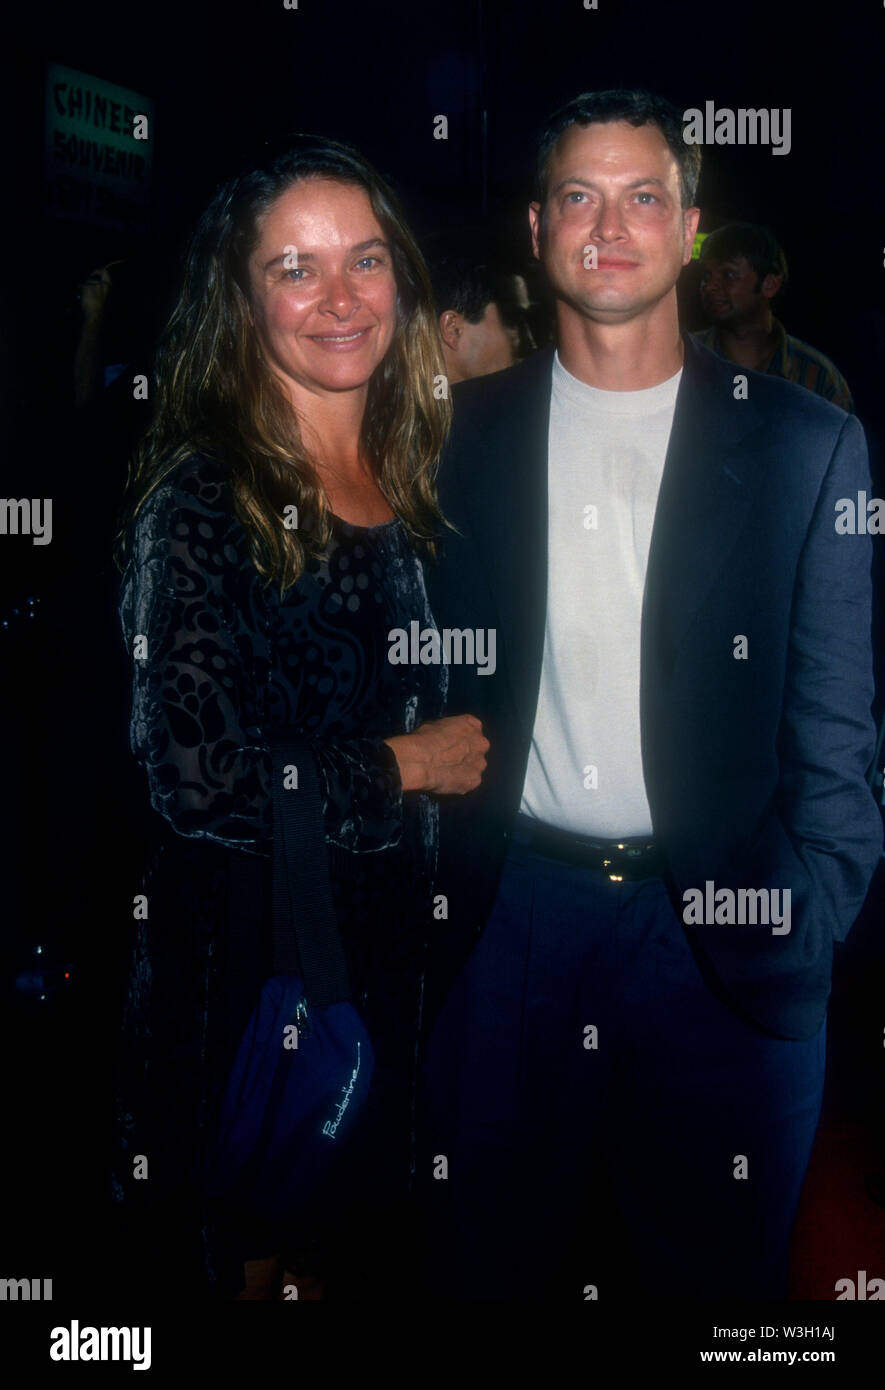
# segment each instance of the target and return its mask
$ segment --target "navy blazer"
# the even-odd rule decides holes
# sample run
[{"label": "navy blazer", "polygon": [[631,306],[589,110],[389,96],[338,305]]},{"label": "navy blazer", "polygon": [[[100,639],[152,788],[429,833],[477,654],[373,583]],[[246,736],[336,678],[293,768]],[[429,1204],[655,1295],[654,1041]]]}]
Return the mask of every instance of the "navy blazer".
[{"label": "navy blazer", "polygon": [[[641,623],[641,753],[654,833],[668,863],[667,886],[681,922],[688,888],[791,890],[790,932],[776,936],[769,926],[683,926],[709,986],[746,1020],[779,1037],[813,1036],[823,1021],[830,987],[833,940],[843,940],[859,913],[882,848],[882,820],[865,777],[874,753],[870,536],[836,534],[836,501],[871,489],[864,435],[857,419],[790,382],[738,368],[684,335],[685,358],[652,533]],[[481,676],[475,667],[451,665],[448,712],[480,716],[492,745],[482,788],[462,798],[443,798],[438,890],[449,899],[448,918],[435,932],[435,1007],[481,931],[494,897],[522,788],[539,688],[547,601],[547,449],[553,349],[548,348],[506,371],[464,383],[454,389],[454,428],[440,471],[440,504],[457,532],[444,532],[439,562],[429,574],[431,604],[439,627],[497,629],[497,669]],[[735,660],[735,637],[747,638],[748,660]],[[735,399],[735,375],[747,377],[747,399]]]}]

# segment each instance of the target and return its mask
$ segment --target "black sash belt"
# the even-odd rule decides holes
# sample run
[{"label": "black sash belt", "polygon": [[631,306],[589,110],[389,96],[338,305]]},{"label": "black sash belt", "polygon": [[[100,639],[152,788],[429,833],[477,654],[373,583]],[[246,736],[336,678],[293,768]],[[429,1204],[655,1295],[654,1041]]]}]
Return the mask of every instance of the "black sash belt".
[{"label": "black sash belt", "polygon": [[[318,767],[307,739],[285,735],[270,739],[273,767],[274,846],[273,853],[273,974],[301,974],[308,1002],[320,1008],[350,998],[349,972],[338,930],[329,875],[329,859],[324,828],[323,801]],[[284,787],[285,767],[297,766],[297,787]]]},{"label": "black sash belt", "polygon": [[604,873],[613,882],[638,880],[664,876],[666,863],[663,855],[652,840],[645,838],[625,838],[609,841],[592,839],[548,825],[519,813],[513,831],[512,840],[539,855],[577,867],[593,869]]}]

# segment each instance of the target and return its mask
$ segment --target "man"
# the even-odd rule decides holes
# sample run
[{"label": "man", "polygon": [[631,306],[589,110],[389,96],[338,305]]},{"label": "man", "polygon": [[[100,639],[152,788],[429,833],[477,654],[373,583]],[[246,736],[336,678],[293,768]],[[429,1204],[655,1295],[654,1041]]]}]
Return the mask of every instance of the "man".
[{"label": "man", "polygon": [[704,239],[700,253],[701,276],[700,291],[704,311],[712,326],[696,334],[698,341],[738,365],[783,377],[819,394],[847,411],[853,411],[852,395],[844,379],[829,358],[787,332],[772,312],[772,302],[786,285],[788,270],[784,252],[770,231],[762,226],[738,223],[718,229]]},{"label": "man", "polygon": [[699,151],[682,140],[679,112],[647,92],[610,92],[580,96],[552,118],[539,149],[537,197],[529,212],[533,245],[555,294],[559,344],[498,375],[456,389],[454,434],[441,471],[441,505],[452,524],[430,598],[439,627],[496,630],[496,673],[452,665],[449,710],[480,716],[491,745],[482,789],[443,809],[434,937],[436,996],[473,949],[440,1013],[427,1051],[427,1120],[419,1161],[436,1222],[429,1252],[443,1295],[474,1298],[783,1296],[791,1228],[820,1110],[833,940],[845,937],[862,904],[882,845],[882,825],[864,777],[873,753],[869,538],[835,532],[835,502],[869,487],[863,433],[856,419],[789,383],[750,371],[744,392],[731,366],[679,332],[675,286],[696,234]]},{"label": "man", "polygon": [[448,379],[453,384],[501,370],[514,364],[519,356],[520,332],[513,314],[507,312],[511,300],[516,304],[516,292],[505,297],[504,287],[486,266],[451,253],[431,263],[431,274]]}]

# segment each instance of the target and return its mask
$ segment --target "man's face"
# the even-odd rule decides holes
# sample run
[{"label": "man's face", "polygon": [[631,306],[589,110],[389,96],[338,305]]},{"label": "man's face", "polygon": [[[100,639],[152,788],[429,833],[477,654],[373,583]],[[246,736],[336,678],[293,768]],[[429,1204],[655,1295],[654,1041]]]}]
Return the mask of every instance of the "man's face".
[{"label": "man's face", "polygon": [[465,380],[505,369],[516,361],[518,346],[518,332],[506,325],[495,302],[489,302],[479,323],[471,323],[462,315],[448,310],[441,316],[440,326],[453,380]]},{"label": "man's face", "polygon": [[743,255],[721,261],[710,256],[701,258],[700,296],[705,314],[712,323],[718,325],[740,325],[754,323],[762,316],[770,299],[780,286],[780,277],[768,275],[759,286],[757,272]]},{"label": "man's face", "polygon": [[[585,318],[598,323],[623,323],[648,313],[673,290],[683,266],[689,262],[700,210],[682,210],[678,165],[661,131],[654,125],[633,126],[621,121],[571,127],[562,135],[549,161],[546,204],[530,206],[530,217],[534,254],[541,260],[560,303]],[[597,269],[587,268],[593,263],[589,247],[596,247]]]}]

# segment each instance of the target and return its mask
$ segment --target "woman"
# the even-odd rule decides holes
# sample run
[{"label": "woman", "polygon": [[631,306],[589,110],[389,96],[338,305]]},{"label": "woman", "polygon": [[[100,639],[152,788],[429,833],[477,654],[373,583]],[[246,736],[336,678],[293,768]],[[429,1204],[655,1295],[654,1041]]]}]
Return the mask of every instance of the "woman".
[{"label": "woman", "polygon": [[[431,793],[464,793],[479,785],[488,745],[475,718],[443,718],[446,668],[390,663],[388,633],[413,621],[430,626],[419,552],[431,553],[439,520],[432,479],[448,422],[448,403],[434,397],[434,379],[443,371],[426,271],[393,194],[358,153],[329,141],[299,136],[285,154],[233,180],[216,195],[195,234],[180,298],[159,351],[155,419],[135,462],[128,524],[122,529],[122,624],[133,662],[132,746],[147,774],[153,807],[162,817],[137,906],[138,932],[128,993],[118,1095],[120,1158],[113,1191],[126,1208],[139,1207],[177,1291],[196,1276],[217,1296],[277,1297],[281,1281],[323,1274],[316,1264],[331,1247],[339,1251],[337,1290],[346,1296],[348,1271],[363,1298],[366,1277],[396,1278],[403,1204],[409,1181],[423,934],[428,924],[438,822]],[[208,1206],[191,1176],[247,1023],[269,974],[273,866],[281,862],[280,830],[273,813],[271,750],[287,740],[318,776],[335,914],[345,948],[352,992],[373,1042],[377,1062],[357,1148],[293,1230],[280,1229],[278,1240]]]}]

